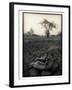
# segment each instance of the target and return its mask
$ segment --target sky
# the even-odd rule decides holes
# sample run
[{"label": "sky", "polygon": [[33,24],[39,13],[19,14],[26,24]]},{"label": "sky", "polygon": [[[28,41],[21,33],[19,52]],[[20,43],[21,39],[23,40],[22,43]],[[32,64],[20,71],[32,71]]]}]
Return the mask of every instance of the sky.
[{"label": "sky", "polygon": [[31,27],[32,28],[35,34],[41,35],[45,35],[45,29],[40,23],[45,19],[46,19],[51,22],[54,22],[56,24],[56,28],[53,28],[52,32],[51,30],[50,33],[51,35],[55,35],[59,33],[60,31],[61,33],[61,15],[57,15],[56,13],[56,15],[52,14],[38,14],[32,13],[34,14],[30,13],[24,13],[24,33],[28,33],[26,32],[30,31]]}]

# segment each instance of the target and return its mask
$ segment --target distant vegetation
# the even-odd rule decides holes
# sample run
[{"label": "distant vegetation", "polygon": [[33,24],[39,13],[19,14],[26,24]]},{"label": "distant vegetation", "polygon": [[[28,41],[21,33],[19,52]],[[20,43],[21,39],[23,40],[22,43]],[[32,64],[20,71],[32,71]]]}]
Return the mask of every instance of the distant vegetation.
[{"label": "distant vegetation", "polygon": [[34,34],[34,31],[31,27],[30,32],[29,30],[26,34],[25,32],[25,35],[30,36]]}]

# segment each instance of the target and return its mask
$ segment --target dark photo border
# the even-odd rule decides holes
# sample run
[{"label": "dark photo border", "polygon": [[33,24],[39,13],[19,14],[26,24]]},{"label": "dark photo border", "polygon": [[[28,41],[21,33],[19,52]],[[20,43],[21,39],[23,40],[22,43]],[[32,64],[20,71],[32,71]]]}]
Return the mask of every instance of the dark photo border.
[{"label": "dark photo border", "polygon": [[[53,85],[59,85],[66,84],[70,84],[70,10],[70,6],[66,5],[58,5],[44,4],[30,3],[22,3],[14,2],[10,2],[9,5],[9,87],[23,87],[36,86],[40,86]],[[46,84],[42,84],[28,85],[22,85],[14,86],[14,5],[25,5],[34,6],[38,6],[49,7],[47,6],[52,7],[58,7],[56,8],[60,7],[63,8],[61,7],[66,8],[68,8],[69,10],[69,18],[68,16],[69,20],[69,39],[68,44],[69,42],[69,48],[68,46],[69,50],[69,73],[68,82],[57,83],[53,83],[49,84],[50,83]]]}]

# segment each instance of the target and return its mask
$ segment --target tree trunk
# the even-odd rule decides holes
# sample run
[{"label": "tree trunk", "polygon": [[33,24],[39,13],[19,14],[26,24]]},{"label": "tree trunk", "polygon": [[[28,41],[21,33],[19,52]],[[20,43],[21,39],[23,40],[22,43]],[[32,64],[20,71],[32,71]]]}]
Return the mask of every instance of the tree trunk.
[{"label": "tree trunk", "polygon": [[48,29],[47,32],[47,38],[49,38],[50,33]]}]

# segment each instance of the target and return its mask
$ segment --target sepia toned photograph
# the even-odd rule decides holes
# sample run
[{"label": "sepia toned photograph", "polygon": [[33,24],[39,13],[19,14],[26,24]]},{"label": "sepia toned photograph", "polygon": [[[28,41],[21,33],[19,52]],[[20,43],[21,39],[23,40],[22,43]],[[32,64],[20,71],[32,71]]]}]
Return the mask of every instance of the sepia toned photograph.
[{"label": "sepia toned photograph", "polygon": [[22,17],[23,23],[23,51],[23,77],[29,77],[46,76],[53,76],[62,75],[62,23],[63,25],[62,20],[62,16],[61,14],[45,13],[33,13],[27,12],[29,13],[25,12],[27,13],[23,13],[23,19]]}]

